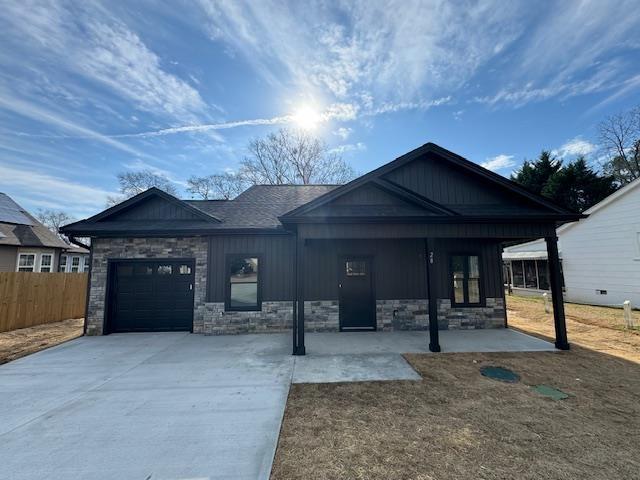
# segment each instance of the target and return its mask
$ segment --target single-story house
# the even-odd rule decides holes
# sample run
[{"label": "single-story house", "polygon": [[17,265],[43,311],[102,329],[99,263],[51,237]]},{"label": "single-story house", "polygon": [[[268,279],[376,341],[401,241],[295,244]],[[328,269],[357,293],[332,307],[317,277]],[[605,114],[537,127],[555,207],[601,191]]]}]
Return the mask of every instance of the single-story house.
[{"label": "single-story house", "polygon": [[[564,299],[568,302],[620,307],[626,299],[636,308],[640,307],[640,179],[636,179],[584,212],[589,216],[586,220],[564,224],[557,229],[557,234],[564,280]],[[546,249],[544,239],[537,240],[504,248],[503,257],[508,274],[507,280],[516,292],[539,294],[549,290]]]},{"label": "single-story house", "polygon": [[[540,295],[549,291],[549,285],[547,251],[544,239],[538,239],[533,241],[515,245],[504,248],[502,257],[504,264],[504,273],[505,285],[518,295],[532,296]],[[561,238],[558,245],[560,261],[562,266],[562,253]]]},{"label": "single-story house", "polygon": [[[505,327],[506,319],[501,261],[501,242],[545,237],[548,245],[552,291],[561,291],[555,230],[558,224],[583,217],[527,191],[511,181],[430,142],[344,185],[255,185],[232,200],[181,200],[153,188],[87,219],[65,226],[61,231],[72,237],[92,237],[90,289],[85,331],[92,336],[114,332],[180,330],[211,334],[292,330],[294,354],[305,354],[305,331],[429,330],[431,351],[440,351],[438,329]],[[555,295],[556,347],[568,348],[561,295]]]},{"label": "single-story house", "polygon": [[59,270],[61,255],[73,248],[30,214],[5,193],[0,193],[0,272],[14,272],[18,271],[33,272],[55,272]]}]

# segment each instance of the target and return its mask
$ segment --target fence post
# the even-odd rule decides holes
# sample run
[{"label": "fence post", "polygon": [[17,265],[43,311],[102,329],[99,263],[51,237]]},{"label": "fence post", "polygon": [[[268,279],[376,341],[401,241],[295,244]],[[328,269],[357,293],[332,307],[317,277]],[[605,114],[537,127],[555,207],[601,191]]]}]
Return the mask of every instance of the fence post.
[{"label": "fence post", "polygon": [[623,302],[623,310],[626,328],[632,328],[634,325],[633,320],[631,314],[631,301],[627,300]]},{"label": "fence post", "polygon": [[544,305],[545,313],[549,314],[551,311],[549,302],[548,293],[544,292],[542,295],[544,301]]}]

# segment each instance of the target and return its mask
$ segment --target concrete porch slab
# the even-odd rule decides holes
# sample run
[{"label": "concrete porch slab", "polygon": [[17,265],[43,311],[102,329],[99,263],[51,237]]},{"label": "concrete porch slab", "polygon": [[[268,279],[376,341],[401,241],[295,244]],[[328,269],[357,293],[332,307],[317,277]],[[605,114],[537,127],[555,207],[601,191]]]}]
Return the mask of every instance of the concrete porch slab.
[{"label": "concrete porch slab", "polygon": [[296,357],[292,383],[325,383],[398,380],[418,380],[422,378],[405,360],[401,355],[392,353],[384,354],[367,354],[317,355],[310,355],[302,357]]},{"label": "concrete porch slab", "polygon": [[[424,331],[398,331],[396,332],[349,332],[307,333],[305,339],[307,356],[322,355],[342,355],[406,353],[428,353],[429,333]],[[512,329],[487,329],[485,330],[450,330],[440,331],[440,344],[443,352],[502,352],[535,351],[555,351],[554,345],[548,342]]]}]

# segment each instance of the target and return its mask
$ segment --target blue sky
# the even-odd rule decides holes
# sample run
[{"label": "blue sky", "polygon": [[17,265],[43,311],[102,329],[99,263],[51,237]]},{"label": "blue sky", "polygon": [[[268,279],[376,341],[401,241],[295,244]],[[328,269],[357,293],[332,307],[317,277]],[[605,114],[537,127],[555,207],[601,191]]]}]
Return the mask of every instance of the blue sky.
[{"label": "blue sky", "polygon": [[284,126],[314,123],[314,132],[335,149],[362,174],[430,140],[507,176],[526,158],[533,158],[545,147],[568,160],[583,152],[596,164],[599,157],[597,125],[604,117],[640,103],[640,9],[637,1],[487,1],[477,2],[421,1],[304,2],[238,1],[41,2],[5,0],[0,11],[0,188],[28,209],[46,208],[63,209],[81,219],[104,208],[106,196],[117,191],[116,173],[148,168],[167,175],[183,193],[188,176],[236,170],[249,140]]}]

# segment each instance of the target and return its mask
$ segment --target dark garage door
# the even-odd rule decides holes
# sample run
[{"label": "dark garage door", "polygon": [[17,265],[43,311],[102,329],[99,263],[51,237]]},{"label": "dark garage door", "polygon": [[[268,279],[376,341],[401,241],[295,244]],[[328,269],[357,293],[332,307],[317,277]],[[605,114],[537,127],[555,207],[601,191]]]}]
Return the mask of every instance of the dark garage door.
[{"label": "dark garage door", "polygon": [[144,261],[125,261],[113,263],[110,268],[111,285],[110,294],[109,332],[164,331],[188,331],[192,330],[194,291],[194,260],[146,260]]}]

